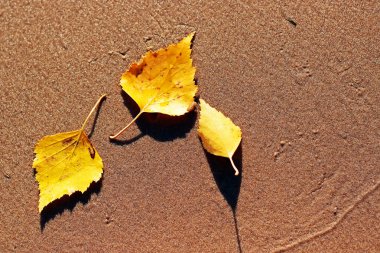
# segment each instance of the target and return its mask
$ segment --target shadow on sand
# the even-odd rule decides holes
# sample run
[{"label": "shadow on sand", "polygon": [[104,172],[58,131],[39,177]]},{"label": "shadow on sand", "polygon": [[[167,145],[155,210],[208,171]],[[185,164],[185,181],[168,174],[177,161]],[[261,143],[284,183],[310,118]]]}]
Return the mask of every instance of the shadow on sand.
[{"label": "shadow on sand", "polygon": [[227,202],[230,207],[232,211],[234,222],[238,249],[240,253],[242,252],[240,238],[236,216],[237,207],[241,184],[243,171],[242,164],[242,144],[241,142],[233,157],[235,164],[240,172],[238,176],[234,176],[234,170],[228,158],[221,157],[212,155],[205,151],[206,156],[212,172],[214,179],[219,190]]},{"label": "shadow on sand", "polygon": [[[117,139],[110,141],[113,143],[120,145],[127,145],[132,143],[138,140],[146,135],[150,136],[156,140],[161,142],[170,141],[179,138],[185,138],[187,133],[194,127],[197,118],[197,114],[196,110],[194,110],[181,116],[171,116],[163,114],[157,113],[143,113],[135,122],[141,132],[141,133],[133,137],[128,139],[124,139],[128,134],[128,129]],[[140,109],[133,99],[127,94],[123,91],[121,91],[121,96],[123,97],[125,106],[128,108],[134,118],[140,111]],[[132,124],[130,128],[134,127]]]},{"label": "shadow on sand", "polygon": [[98,195],[102,187],[102,178],[97,182],[93,182],[89,187],[84,193],[78,192],[73,193],[71,196],[66,195],[61,198],[54,201],[44,208],[40,215],[40,228],[42,233],[46,225],[49,221],[54,219],[57,215],[61,215],[65,210],[72,212],[75,207],[77,203],[81,203],[85,206],[90,200],[92,195],[94,194]]}]

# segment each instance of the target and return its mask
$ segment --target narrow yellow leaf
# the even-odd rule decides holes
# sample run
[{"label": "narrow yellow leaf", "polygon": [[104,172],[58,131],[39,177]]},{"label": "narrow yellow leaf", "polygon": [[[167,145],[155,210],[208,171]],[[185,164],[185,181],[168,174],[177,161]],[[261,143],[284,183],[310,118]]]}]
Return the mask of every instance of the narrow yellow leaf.
[{"label": "narrow yellow leaf", "polygon": [[122,75],[120,83],[124,91],[136,102],[140,109],[140,113],[124,128],[115,135],[110,136],[111,139],[117,138],[122,133],[143,113],[160,113],[175,116],[183,115],[194,108],[194,97],[197,91],[197,87],[194,82],[195,70],[192,64],[191,53],[191,44],[194,34],[193,32],[176,44],[171,44],[166,48],[160,49],[154,52],[150,51],[145,54],[139,62],[131,64],[130,68]]},{"label": "narrow yellow leaf", "polygon": [[39,184],[40,195],[39,204],[39,213],[50,203],[55,200],[60,198],[65,195],[70,195],[77,191],[84,192],[94,180],[96,183],[101,177],[103,170],[103,163],[101,157],[91,143],[84,131],[84,128],[89,118],[105,95],[103,95],[97,102],[83,124],[81,129],[69,132],[60,133],[43,137],[36,145],[34,152],[36,156],[33,162],[33,167],[36,171],[36,179]]},{"label": "narrow yellow leaf", "polygon": [[200,99],[200,109],[201,107],[199,123],[198,133],[202,141],[204,148],[210,153],[217,156],[228,157],[235,171],[235,175],[240,174],[234,163],[232,159],[233,155],[238,147],[241,141],[242,135],[241,129],[232,122],[231,119],[225,116],[220,112],[208,104],[202,99]]}]

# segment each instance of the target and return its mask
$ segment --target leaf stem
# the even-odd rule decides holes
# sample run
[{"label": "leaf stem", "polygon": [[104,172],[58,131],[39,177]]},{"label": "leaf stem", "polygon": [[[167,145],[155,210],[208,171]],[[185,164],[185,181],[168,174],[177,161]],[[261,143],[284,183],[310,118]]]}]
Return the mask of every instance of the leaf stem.
[{"label": "leaf stem", "polygon": [[97,100],[97,102],[96,103],[88,115],[83,124],[81,128],[82,132],[83,131],[89,119],[93,113],[99,105],[102,100],[108,95],[104,94]]},{"label": "leaf stem", "polygon": [[115,139],[116,138],[126,130],[130,127],[129,126],[133,124],[141,115],[141,114],[145,111],[141,110],[130,123],[116,134],[114,135],[112,135],[108,138],[113,139]]},{"label": "leaf stem", "polygon": [[235,171],[235,176],[238,176],[239,175],[239,171],[235,165],[233,161],[232,156],[230,156],[229,159],[231,163],[231,164],[233,167]]}]

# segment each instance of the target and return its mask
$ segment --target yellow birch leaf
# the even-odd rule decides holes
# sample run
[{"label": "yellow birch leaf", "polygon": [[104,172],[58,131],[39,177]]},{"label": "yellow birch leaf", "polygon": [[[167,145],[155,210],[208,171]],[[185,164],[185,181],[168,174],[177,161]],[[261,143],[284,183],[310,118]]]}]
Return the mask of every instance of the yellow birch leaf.
[{"label": "yellow birch leaf", "polygon": [[60,133],[43,137],[36,145],[34,152],[36,156],[33,162],[33,167],[36,171],[36,179],[39,184],[40,197],[39,202],[39,213],[50,203],[55,200],[60,198],[65,195],[70,195],[76,191],[85,192],[86,190],[93,181],[97,182],[101,177],[103,170],[103,163],[101,157],[91,143],[83,129],[91,115],[105,96],[104,94],[97,102],[83,124],[81,129],[69,132]]},{"label": "yellow birch leaf", "polygon": [[116,134],[109,137],[112,139],[116,138],[122,133],[143,113],[160,113],[175,116],[182,115],[190,111],[194,108],[194,97],[197,91],[197,87],[194,82],[195,68],[192,64],[191,53],[191,44],[194,34],[193,32],[176,44],[171,44],[166,48],[160,49],[154,52],[149,51],[136,63],[132,63],[129,69],[122,75],[120,83],[124,91],[136,102],[140,109],[139,114],[124,128]]},{"label": "yellow birch leaf", "polygon": [[217,156],[228,157],[235,171],[235,175],[240,174],[234,163],[232,159],[233,155],[238,147],[241,141],[242,135],[241,129],[233,123],[231,119],[225,116],[220,112],[208,104],[202,99],[200,99],[200,109],[201,107],[199,123],[198,133],[202,141],[204,148],[210,153]]}]

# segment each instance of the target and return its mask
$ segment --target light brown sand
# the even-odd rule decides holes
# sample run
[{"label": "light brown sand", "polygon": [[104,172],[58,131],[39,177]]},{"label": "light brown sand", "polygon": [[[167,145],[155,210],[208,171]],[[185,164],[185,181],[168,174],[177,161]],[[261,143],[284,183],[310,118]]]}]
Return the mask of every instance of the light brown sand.
[{"label": "light brown sand", "polygon": [[[0,166],[0,252],[239,252],[231,206],[237,203],[236,218],[242,252],[275,252],[283,250],[290,252],[379,252],[380,248],[380,166],[380,24],[380,1],[287,1],[212,1],[181,3],[177,1],[89,1],[85,3],[63,1],[0,1],[0,16],[1,157]],[[196,133],[196,114],[188,115],[179,125],[165,126],[142,119],[125,133],[125,143],[109,143],[108,136],[131,121],[131,101],[121,95],[119,80],[122,73],[133,60],[137,60],[150,47],[156,49],[178,40],[193,30],[197,32],[193,47],[193,56],[201,97],[233,119],[243,130],[243,142],[237,159],[243,172],[242,179],[231,179],[232,171],[227,162],[205,154]],[[93,185],[86,195],[76,194],[55,203],[41,217],[38,213],[38,187],[31,167],[34,145],[42,136],[78,128],[97,99],[103,92],[110,95],[102,105],[91,139],[104,160],[105,170],[102,183]]]}]

